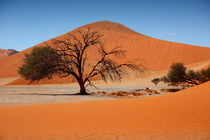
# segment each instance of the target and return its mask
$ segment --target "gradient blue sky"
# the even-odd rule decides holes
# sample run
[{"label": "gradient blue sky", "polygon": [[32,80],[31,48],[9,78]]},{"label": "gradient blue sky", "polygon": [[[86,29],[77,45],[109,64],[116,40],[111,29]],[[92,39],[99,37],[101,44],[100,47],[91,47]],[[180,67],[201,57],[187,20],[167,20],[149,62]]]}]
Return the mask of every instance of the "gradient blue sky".
[{"label": "gradient blue sky", "polygon": [[80,26],[93,22],[107,20],[120,23],[138,32],[155,38],[177,42],[195,45],[210,47],[210,0],[135,0],[100,0],[33,0],[0,0],[0,48],[6,49],[10,48],[20,51],[42,42],[70,31]]}]

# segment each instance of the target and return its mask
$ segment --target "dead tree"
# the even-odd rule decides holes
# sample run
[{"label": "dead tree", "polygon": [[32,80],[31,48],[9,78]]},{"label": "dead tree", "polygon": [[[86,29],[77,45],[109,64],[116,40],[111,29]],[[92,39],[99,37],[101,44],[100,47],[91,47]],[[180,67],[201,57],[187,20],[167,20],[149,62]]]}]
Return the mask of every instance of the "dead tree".
[{"label": "dead tree", "polygon": [[[97,31],[93,31],[89,29],[83,32],[79,31],[73,34],[71,33],[62,39],[53,39],[53,45],[55,49],[56,47],[57,53],[62,57],[60,64],[56,69],[62,77],[66,77],[72,75],[76,79],[79,84],[80,88],[80,92],[77,94],[87,95],[86,88],[88,86],[94,86],[91,81],[91,77],[92,78],[96,76],[100,76],[106,82],[108,78],[113,81],[120,81],[124,76],[128,75],[128,69],[134,71],[138,74],[143,73],[145,69],[143,65],[136,64],[129,62],[122,63],[120,64],[114,61],[112,58],[117,57],[124,57],[125,51],[118,48],[120,47],[116,47],[108,51],[104,47],[101,40],[102,35]],[[87,63],[87,56],[92,54],[86,52],[92,49],[96,50],[93,55],[97,55],[98,58],[95,64],[87,66],[86,61]]]}]

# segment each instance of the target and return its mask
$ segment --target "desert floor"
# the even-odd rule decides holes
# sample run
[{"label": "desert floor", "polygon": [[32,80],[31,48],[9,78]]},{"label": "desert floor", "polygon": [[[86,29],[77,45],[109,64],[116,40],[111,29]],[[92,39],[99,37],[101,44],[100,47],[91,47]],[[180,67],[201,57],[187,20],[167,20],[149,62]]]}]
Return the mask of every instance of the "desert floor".
[{"label": "desert floor", "polygon": [[[23,86],[25,85],[13,86],[0,86],[0,106],[21,105],[39,104],[60,103],[75,102],[88,101],[92,101],[112,99],[128,98],[128,97],[113,97],[101,94],[95,94],[87,96],[73,95],[74,94],[79,92],[79,88],[77,84],[78,83],[70,83],[72,84],[54,85],[31,85]],[[97,89],[93,87],[88,87],[87,90],[89,93],[93,93],[102,92],[111,93],[115,92],[122,91],[130,93],[132,92],[136,92],[135,90],[148,88],[159,92],[161,94],[157,94],[149,95],[148,93],[144,93],[144,95],[139,97],[160,96],[158,95],[169,94],[168,92],[161,91],[162,88],[167,88],[167,86],[163,84],[159,84],[158,86],[154,86],[152,83],[147,86],[143,85],[146,83],[141,83],[142,79],[135,79],[128,82],[114,83],[110,82],[106,84],[102,81],[95,81],[95,85],[97,86]],[[134,96],[129,96],[129,99],[130,98],[134,98]],[[148,84],[150,81],[149,80],[148,78]]]},{"label": "desert floor", "polygon": [[[113,99],[126,98],[124,97],[112,97],[99,95],[83,96],[79,96],[71,95],[79,92],[79,88],[77,83],[61,84],[47,85],[8,85],[4,85],[20,77],[15,77],[11,78],[0,78],[0,106],[21,105],[41,104],[58,103],[76,102],[85,101],[91,101]],[[157,91],[161,94],[158,95],[168,94],[159,89],[165,88],[169,88],[163,83],[161,83],[156,86],[151,82],[152,79],[158,77],[165,75],[165,71],[159,72],[149,72],[137,78],[132,77],[130,78],[126,78],[120,82],[113,82],[109,81],[108,84],[101,80],[93,82],[97,89],[94,87],[88,87],[86,92],[93,93],[101,92],[103,91],[109,93],[121,91],[130,92],[135,92],[135,90],[149,88]],[[149,95],[145,93],[145,95],[140,97],[146,97]],[[151,95],[154,96],[159,96],[157,95]]]},{"label": "desert floor", "polygon": [[197,139],[205,140],[210,139],[210,101],[209,103],[210,95],[209,93],[210,89],[210,82],[174,93],[161,96],[142,98],[136,98],[112,100],[67,103],[57,104],[34,105],[24,106],[16,106],[0,107],[0,139],[26,139],[24,140],[33,139],[31,140],[39,139],[70,139],[93,140],[93,139],[100,140],[109,139],[127,140],[131,139],[143,140],[152,139],[157,140],[168,139],[173,140],[182,139],[199,140]]}]

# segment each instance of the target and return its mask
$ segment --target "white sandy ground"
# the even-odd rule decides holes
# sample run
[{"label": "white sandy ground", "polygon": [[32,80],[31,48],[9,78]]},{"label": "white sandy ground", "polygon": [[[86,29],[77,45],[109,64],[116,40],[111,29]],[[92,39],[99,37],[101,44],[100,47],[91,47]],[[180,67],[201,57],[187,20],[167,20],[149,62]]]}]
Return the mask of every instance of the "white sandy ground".
[{"label": "white sandy ground", "polygon": [[[81,96],[76,95],[71,95],[79,92],[79,88],[77,83],[70,83],[72,84],[52,85],[28,85],[6,86],[0,86],[0,106],[21,105],[38,104],[59,103],[70,102],[91,101],[113,99],[126,98],[128,97],[113,97],[101,95]],[[93,92],[97,92],[104,91],[110,93],[120,91],[131,92],[135,92],[135,90],[140,89],[144,89],[147,87],[156,90],[162,94],[168,94],[165,92],[159,90],[162,88],[167,88],[166,84],[161,83],[156,86],[152,83],[151,84],[151,79],[162,76],[165,72],[150,72],[150,73],[136,79],[125,79],[120,82],[113,82],[109,81],[108,84],[101,80],[100,81],[96,81],[93,83],[97,86],[97,90],[95,87],[88,87],[87,90],[89,93]],[[145,95],[140,97],[155,96],[159,96],[157,95],[152,95],[145,94]],[[132,98],[134,97],[130,97],[128,98]]]},{"label": "white sandy ground", "polygon": [[[103,96],[103,95],[80,96],[70,95],[79,92],[79,88],[77,83],[66,84],[58,85],[27,85],[7,86],[3,86],[6,84],[18,78],[19,77],[14,77],[10,78],[0,78],[0,106],[17,105],[41,104],[56,103],[71,102],[88,101],[103,100],[112,99],[116,99],[116,97]],[[161,77],[167,73],[167,71],[160,71],[158,72],[147,72],[142,76],[138,78],[127,78],[123,80],[119,83],[120,82],[110,82],[106,83],[100,80],[94,82],[98,89],[92,87],[88,87],[87,90],[89,93],[94,92],[104,91],[110,93],[119,91],[132,92],[138,89],[142,89],[149,88],[157,91],[162,94],[156,95],[145,95],[140,97],[155,96],[163,95],[168,93],[159,90],[163,88],[169,88],[165,84],[161,82],[156,87],[151,81],[153,78]],[[208,61],[199,63],[190,66],[191,69],[198,70],[210,63]],[[117,98],[126,98],[124,97],[117,97]]]},{"label": "white sandy ground", "polygon": [[[38,85],[20,86],[4,86],[0,87],[0,106],[17,105],[41,104],[56,103],[72,102],[89,101],[104,100],[111,99],[128,98],[126,97],[113,97],[102,95],[90,95],[88,96],[70,95],[78,92],[79,88],[76,83],[72,83],[74,84],[58,85],[42,85],[36,86]],[[133,92],[137,89],[144,89],[145,87],[133,85],[130,83],[126,86],[123,84],[116,87],[110,83],[105,86],[102,85],[105,84],[101,81],[98,81],[96,85],[97,85],[98,89],[96,89],[92,87],[87,88],[87,91],[91,93],[92,92],[104,91],[109,93],[119,91]],[[161,92],[160,89],[165,87],[160,86],[154,87],[156,86],[152,86],[148,88],[154,89],[158,91],[162,94],[166,94],[166,92]],[[150,96],[152,96],[144,94],[146,95],[140,97]]]}]

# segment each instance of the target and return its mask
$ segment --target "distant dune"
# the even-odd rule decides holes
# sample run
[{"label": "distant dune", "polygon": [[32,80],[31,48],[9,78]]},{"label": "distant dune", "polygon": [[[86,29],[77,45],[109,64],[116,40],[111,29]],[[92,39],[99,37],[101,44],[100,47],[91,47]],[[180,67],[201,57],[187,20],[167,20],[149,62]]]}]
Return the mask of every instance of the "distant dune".
[{"label": "distant dune", "polygon": [[[90,28],[94,30],[98,30],[103,35],[102,40],[104,42],[106,49],[110,49],[116,46],[121,46],[121,48],[127,51],[126,58],[130,60],[136,60],[137,63],[142,62],[146,65],[149,70],[157,71],[168,69],[173,62],[181,62],[185,64],[190,64],[197,63],[203,61],[210,60],[210,48],[184,44],[161,40],[150,37],[136,32],[120,24],[108,21],[101,21],[103,22],[98,22],[82,26],[70,32],[74,32],[78,30],[84,31],[85,29]],[[28,53],[34,48],[32,47],[28,49],[21,52],[5,58],[0,59],[0,63],[1,67],[0,72],[0,78],[12,77],[19,76],[17,72],[19,66],[23,64],[24,53]],[[51,40],[47,41],[35,46],[34,47],[43,45],[47,42],[50,45]],[[65,34],[56,38],[61,39],[67,35]],[[92,52],[90,59],[94,61],[94,56]]]},{"label": "distant dune", "polygon": [[12,55],[18,52],[19,51],[17,51],[13,49],[0,49],[0,59],[5,57],[8,56]]},{"label": "distant dune", "polygon": [[201,85],[190,88],[185,90],[170,94],[161,96],[145,98],[125,99],[86,102],[72,103],[44,105],[18,106],[0,107],[0,139],[19,139],[23,140],[32,139],[66,139],[70,140],[81,139],[87,140],[92,139],[102,140],[103,139],[115,140],[117,139],[121,140],[128,139],[145,139],[156,140],[169,139],[173,140],[180,139],[185,139],[196,140],[201,139],[206,140],[210,138],[210,101],[209,103],[210,95],[209,93],[210,89],[210,81]]}]

